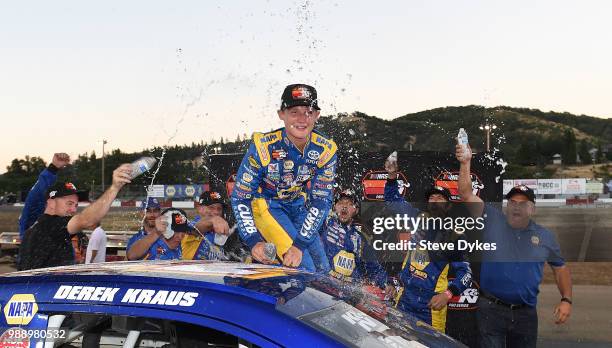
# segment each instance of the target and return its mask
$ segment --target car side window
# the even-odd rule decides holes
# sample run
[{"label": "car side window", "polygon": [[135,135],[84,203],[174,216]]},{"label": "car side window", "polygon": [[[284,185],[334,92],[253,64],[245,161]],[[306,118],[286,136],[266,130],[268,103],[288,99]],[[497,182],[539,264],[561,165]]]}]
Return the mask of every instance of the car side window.
[{"label": "car side window", "polygon": [[53,322],[61,322],[60,330],[64,333],[63,337],[55,339],[53,347],[79,347],[88,348],[111,347],[176,348],[211,347],[222,347],[251,348],[260,347],[234,335],[214,329],[180,321],[140,317],[99,315],[95,314],[68,314],[62,319],[62,315],[49,316],[49,328]]}]

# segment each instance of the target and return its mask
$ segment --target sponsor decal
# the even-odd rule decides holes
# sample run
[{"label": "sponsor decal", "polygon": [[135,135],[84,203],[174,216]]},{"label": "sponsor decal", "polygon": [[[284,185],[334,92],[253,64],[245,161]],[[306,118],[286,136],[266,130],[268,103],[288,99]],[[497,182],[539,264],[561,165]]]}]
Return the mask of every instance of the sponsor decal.
[{"label": "sponsor decal", "polygon": [[242,224],[245,231],[250,234],[257,232],[257,228],[256,228],[251,210],[249,207],[243,204],[239,204],[237,207],[238,213],[242,221]]},{"label": "sponsor decal", "polygon": [[283,162],[283,167],[285,171],[289,171],[293,169],[294,167],[294,162],[291,160],[287,160]]},{"label": "sponsor decal", "polygon": [[312,160],[316,160],[319,159],[321,153],[315,150],[309,150],[307,154],[308,158]]},{"label": "sponsor decal", "polygon": [[309,166],[305,165],[300,165],[298,168],[298,175],[305,175],[310,173],[310,171]]},{"label": "sponsor decal", "polygon": [[324,170],[323,174],[327,176],[333,176],[334,174],[334,173],[333,169],[329,168]]},{"label": "sponsor decal", "polygon": [[303,99],[301,100],[309,99],[311,98],[311,94],[309,90],[307,88],[299,86],[300,87],[296,87],[291,91],[291,95],[293,99]]},{"label": "sponsor decal", "polygon": [[[450,191],[451,195],[451,201],[461,201],[458,190],[458,182],[459,172],[457,171],[450,172],[446,171],[442,171],[435,179],[434,185],[439,186],[446,188]],[[472,189],[474,195],[479,196],[481,191],[484,187],[484,185],[480,179],[475,173],[471,173]]]},{"label": "sponsor decal", "polygon": [[185,187],[185,192],[186,196],[191,197],[193,197],[195,194],[196,190],[194,186],[190,185],[189,185]]},{"label": "sponsor decal", "polygon": [[330,195],[330,191],[318,190],[314,189],[316,190],[312,190],[312,195],[320,197],[328,197]]},{"label": "sponsor decal", "polygon": [[250,166],[256,169],[260,169],[261,167],[257,161],[253,156],[249,156],[248,159],[248,163],[249,161]]},{"label": "sponsor decal", "polygon": [[294,177],[293,173],[288,173],[283,175],[283,181],[288,184],[292,183],[294,179]]},{"label": "sponsor decal", "polygon": [[173,197],[176,193],[176,188],[174,186],[170,185],[168,187],[167,185],[165,192],[167,197]]},{"label": "sponsor decal", "polygon": [[351,276],[355,268],[355,254],[342,250],[336,254],[333,258],[334,270],[343,276],[347,277]]},{"label": "sponsor decal", "polygon": [[315,207],[311,207],[304,221],[302,231],[301,229],[300,233],[302,236],[307,237],[311,234],[311,231],[318,215],[320,211],[319,210],[319,209]]},{"label": "sponsor decal", "polygon": [[273,150],[272,154],[272,158],[281,160],[285,158],[286,158],[287,154],[283,149],[276,149],[278,150]]},{"label": "sponsor decal", "polygon": [[268,168],[268,173],[278,173],[279,171],[279,163],[270,163],[267,168]]},{"label": "sponsor decal", "polygon": [[[58,288],[53,299],[94,302],[106,302],[111,303],[120,298],[121,303],[156,305],[190,307],[194,305],[195,301],[199,294],[194,292],[142,289],[138,288],[129,288],[124,291],[121,288],[109,287],[77,286],[63,285]],[[117,296],[119,292],[121,295]]]},{"label": "sponsor decal", "polygon": [[538,245],[539,245],[540,240],[538,236],[531,236],[531,242],[532,244],[537,246]]},{"label": "sponsor decal", "polygon": [[[464,290],[460,295],[454,296],[449,300],[448,305],[448,310],[473,310],[477,309],[477,302],[479,294],[479,287],[476,281],[472,280],[472,285]],[[449,278],[450,283],[454,278]]]},{"label": "sponsor decal", "polygon": [[329,151],[327,151],[320,157],[318,162],[318,166],[323,166],[330,157],[333,156],[333,153]]},{"label": "sponsor decal", "polygon": [[[374,201],[384,201],[384,190],[386,182],[388,178],[388,173],[385,171],[370,171],[363,175],[362,184],[365,200]],[[403,172],[398,172],[398,189],[401,196],[405,197],[407,191],[406,189],[409,185],[408,181]]]},{"label": "sponsor decal", "polygon": [[247,183],[248,183],[252,182],[253,178],[253,176],[248,173],[243,173],[242,178],[243,181]]},{"label": "sponsor decal", "polygon": [[38,311],[38,306],[33,294],[15,294],[9,299],[4,308],[4,313],[7,324],[12,325],[28,325]]},{"label": "sponsor decal", "polygon": [[250,192],[252,191],[250,187],[245,185],[241,182],[238,182],[236,186],[241,190],[244,192]]},{"label": "sponsor decal", "polygon": [[311,178],[310,174],[306,174],[304,175],[298,175],[296,179],[296,181],[300,182],[304,182],[309,180]]}]

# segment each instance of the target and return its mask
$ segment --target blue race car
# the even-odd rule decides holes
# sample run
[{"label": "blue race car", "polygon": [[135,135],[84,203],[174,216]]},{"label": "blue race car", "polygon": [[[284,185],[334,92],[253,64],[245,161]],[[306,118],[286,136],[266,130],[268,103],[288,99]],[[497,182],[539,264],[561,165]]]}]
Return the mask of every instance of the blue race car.
[{"label": "blue race car", "polygon": [[0,347],[162,347],[167,348],[194,347],[450,347],[462,345],[425,324],[385,304],[356,286],[343,283],[335,279],[288,268],[250,264],[197,261],[139,261],[95,264],[41,269],[0,275]]}]

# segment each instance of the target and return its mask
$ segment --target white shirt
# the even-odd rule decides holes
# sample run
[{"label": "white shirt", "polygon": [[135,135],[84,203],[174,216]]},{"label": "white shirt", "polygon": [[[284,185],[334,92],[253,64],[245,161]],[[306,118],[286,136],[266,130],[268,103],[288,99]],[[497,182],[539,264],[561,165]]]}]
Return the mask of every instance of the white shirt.
[{"label": "white shirt", "polygon": [[[106,251],[107,239],[105,231],[101,227],[97,227],[92,233],[90,237],[86,253],[86,257],[85,264],[94,263],[98,263],[105,262],[106,256]],[[97,250],[97,253],[93,261],[94,262],[90,262],[93,250]]]}]

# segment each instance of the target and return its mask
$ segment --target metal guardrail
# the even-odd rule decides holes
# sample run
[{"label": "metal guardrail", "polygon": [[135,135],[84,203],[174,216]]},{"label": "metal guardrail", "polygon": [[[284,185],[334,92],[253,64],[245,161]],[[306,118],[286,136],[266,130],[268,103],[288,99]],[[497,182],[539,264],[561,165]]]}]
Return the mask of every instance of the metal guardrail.
[{"label": "metal guardrail", "polygon": [[[107,248],[125,249],[128,241],[130,237],[136,233],[136,231],[105,231],[107,236]],[[0,235],[0,245],[12,245],[16,246],[20,245],[21,240],[18,232],[2,232]],[[93,231],[87,230],[83,232],[90,238]]]}]

